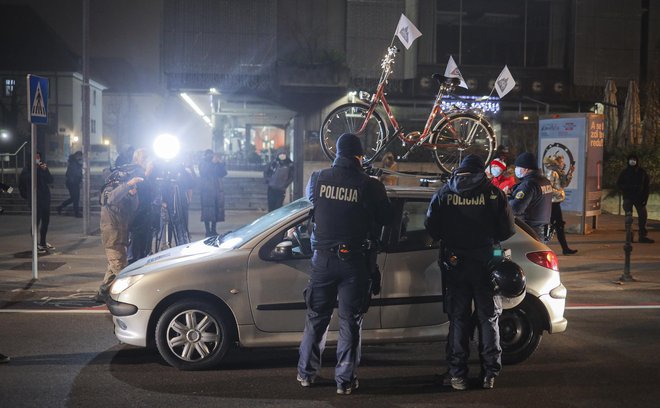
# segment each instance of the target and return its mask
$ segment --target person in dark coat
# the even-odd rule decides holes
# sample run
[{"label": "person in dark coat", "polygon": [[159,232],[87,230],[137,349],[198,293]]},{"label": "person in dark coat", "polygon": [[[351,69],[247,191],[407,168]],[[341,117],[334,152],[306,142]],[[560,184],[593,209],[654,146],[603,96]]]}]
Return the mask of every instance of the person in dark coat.
[{"label": "person in dark coat", "polygon": [[65,183],[69,193],[69,198],[61,203],[57,208],[58,215],[61,215],[63,209],[70,204],[73,204],[74,217],[82,217],[79,206],[80,194],[80,189],[83,177],[82,160],[82,151],[78,151],[69,156],[67,169],[65,176]]},{"label": "person in dark coat", "polygon": [[513,188],[509,203],[513,212],[514,216],[524,222],[533,229],[539,239],[544,239],[546,229],[551,220],[552,200],[552,186],[550,182],[538,168],[536,158],[532,153],[524,152],[519,155],[515,161],[515,174],[519,181]]},{"label": "person in dark coat", "polygon": [[294,172],[293,162],[287,157],[286,150],[282,149],[279,152],[277,157],[272,161],[264,172],[264,177],[268,186],[267,196],[268,198],[268,211],[272,211],[282,206],[284,200],[287,187],[293,182]]},{"label": "person in dark coat", "polygon": [[[38,151],[35,157],[37,181],[37,225],[39,228],[39,240],[38,249],[39,253],[47,253],[48,250],[55,249],[46,239],[49,225],[51,198],[51,194],[49,184],[53,184],[53,178],[45,162],[41,161],[41,155]],[[22,196],[29,202],[31,199],[31,164],[27,162],[21,173],[19,183]]]},{"label": "person in dark coat", "polygon": [[627,159],[627,166],[620,174],[617,181],[617,186],[623,196],[623,208],[626,213],[631,212],[634,206],[638,215],[639,239],[639,243],[654,243],[655,241],[647,237],[648,232],[646,228],[647,216],[647,211],[646,206],[649,195],[649,191],[650,179],[647,173],[640,165],[638,156],[635,154],[630,154]]},{"label": "person in dark coat", "polygon": [[209,149],[205,151],[204,157],[199,169],[200,175],[201,215],[201,220],[205,225],[205,232],[207,237],[217,235],[216,224],[225,220],[224,205],[224,195],[222,178],[227,175],[225,163],[221,161],[219,156]]}]

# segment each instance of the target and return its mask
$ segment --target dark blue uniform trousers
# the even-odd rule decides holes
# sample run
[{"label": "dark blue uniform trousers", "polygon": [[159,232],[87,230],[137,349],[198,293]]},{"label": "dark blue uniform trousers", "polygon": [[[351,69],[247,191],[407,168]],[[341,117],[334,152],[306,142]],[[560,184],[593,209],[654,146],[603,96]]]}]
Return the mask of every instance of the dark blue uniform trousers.
[{"label": "dark blue uniform trousers", "polygon": [[335,378],[338,385],[346,384],[357,377],[357,368],[360,362],[361,328],[365,305],[369,298],[368,290],[368,273],[365,256],[359,255],[348,261],[341,261],[334,252],[318,250],[313,254],[311,279],[304,293],[307,310],[307,314],[303,336],[299,351],[298,373],[301,378],[314,379],[321,368],[321,356],[325,347],[328,326],[338,298],[339,322],[339,335],[337,347],[337,363],[335,371]]},{"label": "dark blue uniform trousers", "polygon": [[459,264],[447,271],[447,304],[450,323],[446,354],[449,368],[449,374],[453,377],[467,377],[468,372],[469,346],[469,339],[473,330],[472,317],[472,303],[473,299],[478,321],[477,325],[480,335],[480,355],[482,375],[497,376],[501,369],[501,355],[502,351],[500,346],[498,320],[502,310],[501,298],[494,296],[494,290],[490,279],[487,263],[467,258],[462,258]]}]

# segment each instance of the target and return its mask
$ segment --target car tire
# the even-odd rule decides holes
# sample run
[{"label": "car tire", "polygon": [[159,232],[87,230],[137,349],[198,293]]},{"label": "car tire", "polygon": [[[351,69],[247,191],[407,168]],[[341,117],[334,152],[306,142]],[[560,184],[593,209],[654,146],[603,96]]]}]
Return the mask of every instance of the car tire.
[{"label": "car tire", "polygon": [[519,305],[512,309],[504,310],[499,319],[500,337],[500,344],[502,348],[502,363],[509,365],[519,363],[529,358],[539,346],[542,336],[542,327],[540,319],[533,304],[527,298]]},{"label": "car tire", "polygon": [[204,370],[218,365],[225,355],[232,341],[232,333],[230,320],[220,307],[209,302],[192,300],[184,300],[173,304],[164,311],[158,320],[156,327],[156,345],[159,352],[168,364],[181,370]]}]

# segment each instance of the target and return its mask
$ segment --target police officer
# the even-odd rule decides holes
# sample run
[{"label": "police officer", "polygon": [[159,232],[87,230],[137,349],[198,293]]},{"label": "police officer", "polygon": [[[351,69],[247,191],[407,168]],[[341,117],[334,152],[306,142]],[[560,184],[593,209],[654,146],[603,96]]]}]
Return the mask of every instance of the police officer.
[{"label": "police officer", "polygon": [[480,336],[481,379],[483,388],[493,388],[495,378],[501,370],[501,350],[499,339],[498,319],[502,311],[501,299],[497,296],[490,278],[489,263],[493,257],[493,245],[515,234],[514,220],[504,192],[490,183],[486,175],[483,161],[475,155],[468,155],[462,161],[449,180],[433,197],[429,206],[425,223],[426,229],[433,239],[441,241],[440,259],[446,287],[446,309],[450,322],[447,346],[448,382],[455,390],[467,390],[469,339],[473,329],[471,316],[473,301],[476,311]]},{"label": "police officer", "polygon": [[128,226],[138,207],[137,184],[143,181],[142,177],[131,177],[130,173],[120,170],[116,170],[108,178],[102,190],[100,199],[101,203],[100,226],[102,243],[104,247],[108,263],[104,277],[95,300],[102,302],[106,300],[110,287],[116,276],[127,264]]},{"label": "police officer", "polygon": [[336,142],[337,156],[331,168],[312,173],[307,186],[307,196],[314,206],[313,215],[314,227],[311,238],[311,244],[314,251],[311,267],[311,278],[304,292],[307,314],[303,337],[300,345],[297,379],[303,387],[309,387],[314,381],[321,367],[321,357],[325,344],[326,333],[337,299],[340,323],[335,374],[338,394],[349,394],[358,387],[357,370],[360,359],[360,338],[362,319],[370,298],[370,275],[367,252],[376,238],[369,233],[390,221],[390,203],[383,185],[380,181],[365,174],[360,164],[364,154],[359,138],[352,134],[342,134]]},{"label": "police officer", "polygon": [[514,187],[509,201],[515,217],[523,221],[534,230],[538,238],[542,239],[545,238],[545,230],[550,222],[552,207],[552,186],[550,182],[542,173],[538,168],[536,158],[532,153],[524,152],[519,155],[515,161],[515,174],[519,181]]}]

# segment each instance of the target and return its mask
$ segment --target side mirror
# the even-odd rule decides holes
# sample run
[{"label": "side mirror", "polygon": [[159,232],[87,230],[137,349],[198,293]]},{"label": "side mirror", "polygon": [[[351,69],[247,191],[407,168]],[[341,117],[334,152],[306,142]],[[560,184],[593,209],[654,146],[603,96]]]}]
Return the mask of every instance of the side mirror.
[{"label": "side mirror", "polygon": [[292,250],[293,244],[291,241],[283,241],[276,245],[276,246],[271,252],[271,258],[275,260],[283,260],[292,258],[293,254]]}]

